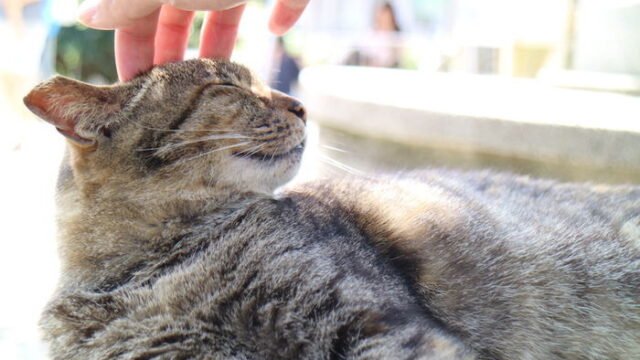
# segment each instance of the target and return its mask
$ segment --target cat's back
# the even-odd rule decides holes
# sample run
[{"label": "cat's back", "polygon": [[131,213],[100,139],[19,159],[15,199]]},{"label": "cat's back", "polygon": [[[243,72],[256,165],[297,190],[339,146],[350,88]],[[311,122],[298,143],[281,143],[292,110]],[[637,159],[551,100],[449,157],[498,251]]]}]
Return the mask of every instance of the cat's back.
[{"label": "cat's back", "polygon": [[523,240],[528,246],[558,244],[566,245],[573,242],[595,245],[605,239],[609,239],[615,247],[628,247],[633,254],[640,249],[640,185],[609,185],[569,183],[489,171],[475,171],[468,172],[440,169],[430,169],[393,174],[326,180],[295,187],[292,192],[301,192],[320,199],[331,207],[338,207],[365,222],[376,217],[388,226],[417,225],[433,222],[441,231],[444,226],[451,230],[461,224],[467,233],[490,232],[509,239],[514,245]]},{"label": "cat's back", "polygon": [[522,338],[535,348],[551,350],[539,352],[540,356],[548,358],[628,359],[640,358],[640,187],[561,183],[518,176],[483,172],[462,174],[453,177],[449,186],[486,210],[486,220],[495,225],[498,246],[484,264],[496,268],[482,272],[485,284],[506,288],[496,291],[497,304],[508,299],[512,313],[504,317],[509,321],[517,318],[533,320],[522,321]]},{"label": "cat's back", "polygon": [[640,187],[568,184],[492,172],[463,172],[443,170],[428,170],[388,176],[328,181],[298,187],[295,191],[313,194],[348,211],[357,225],[378,247],[398,264],[397,268],[413,274],[423,297],[423,303],[451,328],[459,332],[487,358],[583,359],[626,359],[640,357]]},{"label": "cat's back", "polygon": [[507,214],[515,221],[526,221],[536,227],[538,221],[545,226],[555,224],[559,227],[572,228],[583,228],[589,224],[592,225],[584,232],[593,232],[596,225],[608,228],[629,226],[628,221],[640,222],[640,185],[610,185],[571,183],[561,183],[556,181],[487,171],[475,172],[441,171],[435,172],[423,171],[411,173],[410,176],[440,186],[482,205],[496,216]]}]

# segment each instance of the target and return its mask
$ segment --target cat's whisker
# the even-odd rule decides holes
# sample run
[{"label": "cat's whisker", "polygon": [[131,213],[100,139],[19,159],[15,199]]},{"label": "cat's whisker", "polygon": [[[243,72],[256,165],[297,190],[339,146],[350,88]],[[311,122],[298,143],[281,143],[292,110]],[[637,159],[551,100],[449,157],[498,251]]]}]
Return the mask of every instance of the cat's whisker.
[{"label": "cat's whisker", "polygon": [[164,147],[164,149],[159,151],[167,151],[172,150],[179,147],[188,145],[196,143],[211,141],[218,140],[227,140],[250,139],[250,137],[242,135],[211,135],[200,138],[191,140],[186,140],[179,143],[174,144],[170,145]]},{"label": "cat's whisker", "polygon": [[266,144],[261,144],[260,146],[255,149],[255,151],[252,151],[250,154],[250,155],[254,155],[258,152],[262,150],[266,147]]},{"label": "cat's whisker", "polygon": [[242,152],[242,158],[248,158],[257,153],[265,147],[265,143],[261,143],[254,146],[253,146],[246,150]]},{"label": "cat's whisker", "polygon": [[208,151],[188,158],[181,161],[181,163],[185,163],[196,159],[205,156],[209,155],[213,153],[238,147],[245,146],[251,144],[251,140],[246,142],[242,142],[225,146]]},{"label": "cat's whisker", "polygon": [[261,127],[252,129],[252,132],[259,135],[264,135],[275,132],[274,131],[274,128],[270,126],[264,126],[266,127]]},{"label": "cat's whisker", "polygon": [[217,140],[226,140],[245,139],[249,139],[250,137],[242,135],[228,134],[230,135],[211,135],[195,139],[189,140],[185,140],[178,143],[152,148],[138,148],[134,150],[139,151],[149,151],[153,150],[168,151],[183,146],[195,143]]},{"label": "cat's whisker", "polygon": [[319,154],[319,160],[324,162],[335,167],[352,175],[364,176],[367,174],[366,173],[362,171],[345,164],[328,156],[323,154]]},{"label": "cat's whisker", "polygon": [[175,132],[179,133],[190,132],[226,132],[237,131],[237,129],[200,129],[196,130],[192,129],[175,129],[159,128],[146,125],[138,123],[134,123],[140,127],[148,130],[152,130],[162,132]]},{"label": "cat's whisker", "polygon": [[320,146],[329,150],[335,151],[343,153],[348,153],[348,151],[340,148],[328,145],[324,145],[324,144]]}]

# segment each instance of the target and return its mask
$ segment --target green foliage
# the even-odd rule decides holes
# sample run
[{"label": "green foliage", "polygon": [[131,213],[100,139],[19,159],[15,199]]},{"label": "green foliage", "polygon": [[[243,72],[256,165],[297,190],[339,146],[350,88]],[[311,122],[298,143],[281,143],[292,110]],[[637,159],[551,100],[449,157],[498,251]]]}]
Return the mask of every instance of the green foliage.
[{"label": "green foliage", "polygon": [[63,75],[82,80],[94,80],[97,78],[102,78],[104,82],[110,83],[117,81],[117,76],[114,59],[114,54],[113,31],[100,31],[87,28],[81,25],[75,25],[61,28],[57,38],[56,71]]},{"label": "green foliage", "polygon": [[193,23],[188,45],[189,48],[197,48],[199,45],[200,36],[202,25],[204,21],[205,17],[205,12],[196,12]]}]

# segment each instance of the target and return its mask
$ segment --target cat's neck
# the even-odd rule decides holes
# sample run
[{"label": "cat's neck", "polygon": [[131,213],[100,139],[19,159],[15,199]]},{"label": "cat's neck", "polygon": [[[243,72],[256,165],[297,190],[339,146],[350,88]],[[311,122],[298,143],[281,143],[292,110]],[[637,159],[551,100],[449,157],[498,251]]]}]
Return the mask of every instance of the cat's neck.
[{"label": "cat's neck", "polygon": [[132,191],[135,189],[146,189],[138,184],[121,184],[120,195],[112,192],[97,192],[89,196],[72,186],[58,191],[58,216],[60,255],[62,260],[63,282],[67,281],[75,286],[88,287],[120,272],[126,271],[137,262],[152,255],[162,256],[161,252],[171,249],[172,243],[190,232],[195,224],[206,221],[208,227],[213,231],[227,222],[252,203],[265,197],[265,195],[235,192],[230,189],[215,189],[195,191],[172,191],[148,193]]}]

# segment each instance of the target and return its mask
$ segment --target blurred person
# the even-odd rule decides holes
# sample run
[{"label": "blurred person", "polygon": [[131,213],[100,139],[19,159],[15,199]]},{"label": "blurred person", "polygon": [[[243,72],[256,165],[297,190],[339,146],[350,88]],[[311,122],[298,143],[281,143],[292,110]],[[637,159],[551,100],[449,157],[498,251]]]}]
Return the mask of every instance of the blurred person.
[{"label": "blurred person", "polygon": [[282,37],[278,37],[274,51],[274,59],[273,63],[274,73],[269,84],[271,88],[275,89],[284,93],[291,95],[292,88],[297,82],[300,69],[299,60],[290,54],[286,47],[285,41]]},{"label": "blurred person", "polygon": [[386,2],[380,5],[376,10],[375,15],[374,30],[378,31],[389,32],[400,32],[400,28],[397,21],[396,17],[395,12],[390,2]]},{"label": "blurred person", "polygon": [[[183,60],[195,10],[210,10],[203,25],[199,57],[229,59],[234,46],[240,20],[247,0],[87,0],[83,5],[78,19],[85,25],[97,29],[115,29],[115,55],[119,78],[123,81],[127,81],[139,73],[148,70],[152,65]],[[285,33],[300,17],[309,0],[276,0],[269,22],[269,27],[272,32],[278,35]]]},{"label": "blurred person", "polygon": [[383,67],[399,67],[401,58],[400,50],[401,40],[399,35],[401,31],[393,6],[390,2],[382,2],[376,9],[374,15],[373,28],[373,32],[363,39],[354,51],[347,57],[346,64],[351,65]]}]

